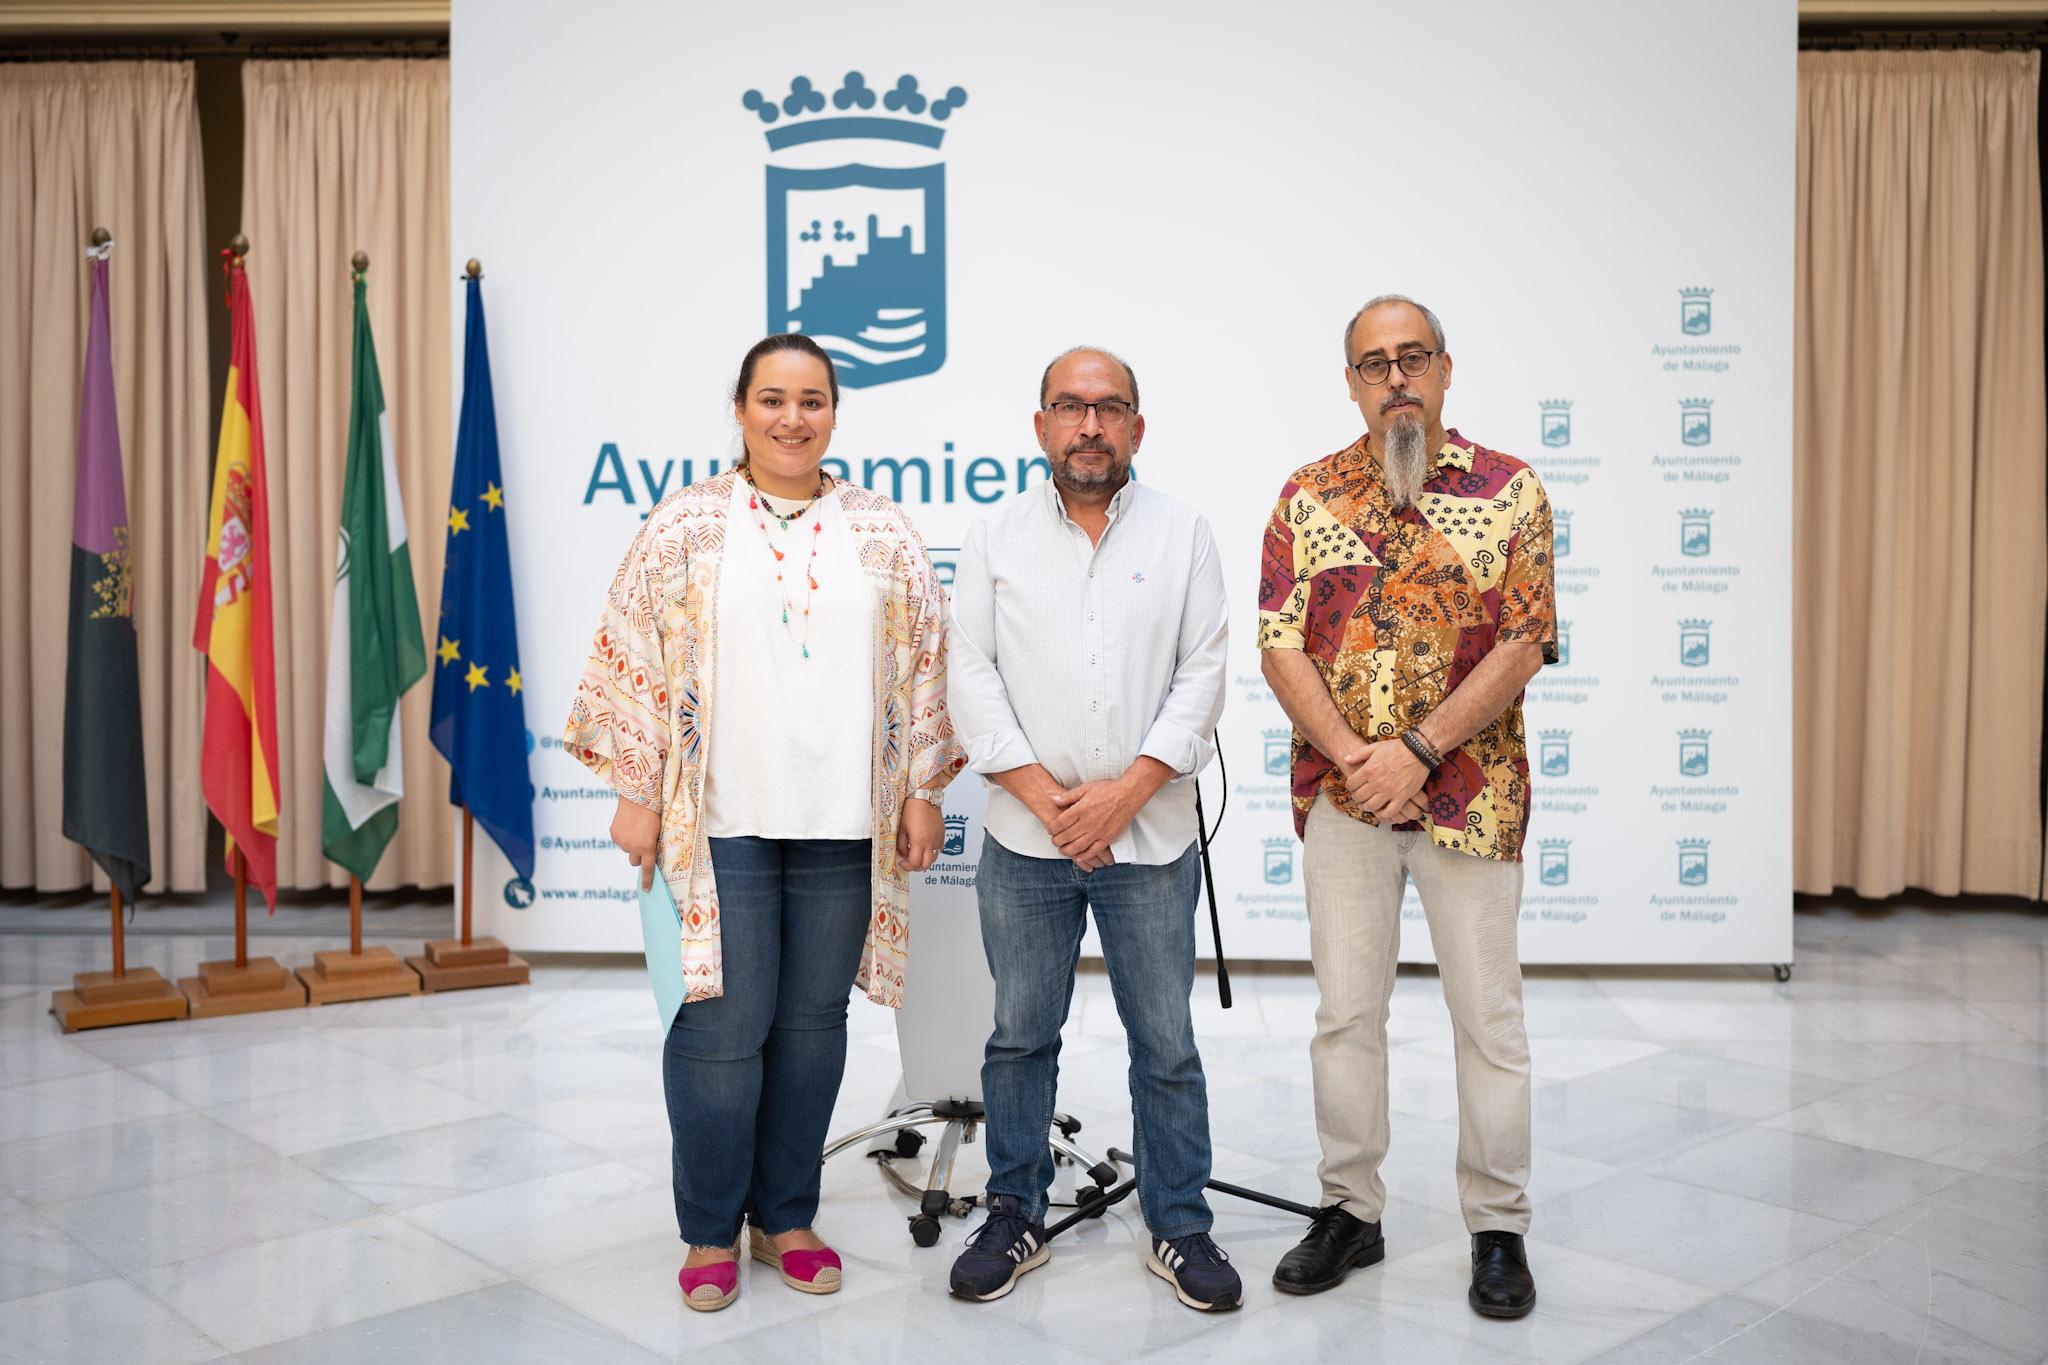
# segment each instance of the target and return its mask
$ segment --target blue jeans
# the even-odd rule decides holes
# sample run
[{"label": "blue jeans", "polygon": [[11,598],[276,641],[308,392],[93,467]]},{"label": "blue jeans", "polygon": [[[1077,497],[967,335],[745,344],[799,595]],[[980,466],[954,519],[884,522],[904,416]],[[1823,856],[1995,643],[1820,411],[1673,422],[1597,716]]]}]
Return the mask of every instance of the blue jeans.
[{"label": "blue jeans", "polygon": [[691,1245],[731,1246],[747,1216],[769,1236],[813,1225],[819,1201],[822,1149],[844,1069],[848,1002],[870,920],[870,840],[780,840],[746,837],[710,840],[720,911],[724,995],[683,1005],[665,1042],[663,1072],[672,1133],[674,1198],[681,1237]]},{"label": "blue jeans", "polygon": [[985,836],[976,882],[985,953],[996,984],[996,1017],[982,1069],[991,1193],[1014,1196],[1028,1220],[1042,1223],[1054,1165],[1047,1140],[1054,1111],[1062,1027],[1068,1015],[1087,911],[1093,909],[1117,1010],[1128,1036],[1138,1192],[1146,1224],[1156,1237],[1176,1238],[1208,1230],[1213,1220],[1203,1190],[1212,1170],[1205,1078],[1193,1035],[1190,1008],[1194,968],[1194,918],[1199,882],[1198,849],[1193,845],[1170,865],[1122,865],[1085,873],[1069,860],[1020,856]]}]

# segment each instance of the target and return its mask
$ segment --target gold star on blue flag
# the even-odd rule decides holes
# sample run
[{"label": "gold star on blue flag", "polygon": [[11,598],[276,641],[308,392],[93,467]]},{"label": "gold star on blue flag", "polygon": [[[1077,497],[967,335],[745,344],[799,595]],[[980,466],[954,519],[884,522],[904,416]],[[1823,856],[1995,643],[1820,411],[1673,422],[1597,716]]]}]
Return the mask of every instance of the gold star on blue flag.
[{"label": "gold star on blue flag", "polygon": [[464,379],[450,500],[440,624],[443,641],[435,671],[430,739],[451,765],[450,803],[467,806],[521,877],[531,879],[534,864],[533,793],[528,767],[528,739],[520,687],[495,685],[489,679],[518,679],[519,660],[505,505],[480,279],[468,279]]}]

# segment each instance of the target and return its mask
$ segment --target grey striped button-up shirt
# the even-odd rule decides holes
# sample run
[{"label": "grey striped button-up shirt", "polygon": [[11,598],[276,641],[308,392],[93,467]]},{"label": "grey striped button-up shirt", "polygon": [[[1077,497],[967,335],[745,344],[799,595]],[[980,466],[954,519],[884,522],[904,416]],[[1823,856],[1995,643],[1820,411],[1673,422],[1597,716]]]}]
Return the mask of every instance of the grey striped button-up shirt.
[{"label": "grey striped button-up shirt", "polygon": [[[1132,480],[1115,495],[1099,545],[1069,517],[1052,482],[1020,494],[970,528],[954,578],[948,709],[974,772],[990,775],[1038,762],[1063,786],[1119,777],[1142,755],[1158,759],[1178,774],[1144,807],[1110,849],[1118,863],[1164,864],[1180,856],[1196,836],[1193,775],[1209,761],[1225,694],[1227,610],[1222,575],[1210,526],[1195,509]],[[1050,859],[1063,856],[1027,806],[991,782],[986,817],[987,832],[1014,853]]]}]

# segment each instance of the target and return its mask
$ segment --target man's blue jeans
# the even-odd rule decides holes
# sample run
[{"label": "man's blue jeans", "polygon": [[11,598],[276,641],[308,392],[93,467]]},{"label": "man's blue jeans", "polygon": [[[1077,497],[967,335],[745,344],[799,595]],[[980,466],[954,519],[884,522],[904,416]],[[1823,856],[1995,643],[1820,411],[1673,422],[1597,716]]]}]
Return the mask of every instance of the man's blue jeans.
[{"label": "man's blue jeans", "polygon": [[1020,856],[985,836],[976,882],[985,953],[996,984],[996,1017],[982,1072],[991,1193],[1014,1196],[1030,1221],[1043,1222],[1053,1167],[1048,1140],[1055,1102],[1061,1027],[1067,1020],[1087,911],[1093,909],[1115,1002],[1128,1037],[1138,1191],[1147,1227],[1157,1237],[1176,1238],[1208,1230],[1213,1220],[1203,1190],[1211,1171],[1206,1085],[1190,1016],[1199,862],[1195,844],[1170,865],[1122,865],[1084,873],[1070,860]]},{"label": "man's blue jeans", "polygon": [[870,840],[779,840],[748,837],[710,840],[720,908],[724,995],[683,1005],[666,1040],[663,1071],[673,1139],[672,1173],[677,1217],[683,1241],[700,1246],[731,1246],[746,1216],[770,1236],[812,1226],[820,1199],[821,1155],[844,1069],[849,998],[871,914]]}]

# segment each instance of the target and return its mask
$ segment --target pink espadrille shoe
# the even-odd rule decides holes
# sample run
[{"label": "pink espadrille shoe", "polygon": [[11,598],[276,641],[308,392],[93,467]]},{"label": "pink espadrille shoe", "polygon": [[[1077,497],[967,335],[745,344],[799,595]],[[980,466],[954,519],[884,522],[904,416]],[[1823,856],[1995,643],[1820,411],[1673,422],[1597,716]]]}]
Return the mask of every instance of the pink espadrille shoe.
[{"label": "pink espadrille shoe", "polygon": [[738,1276],[737,1245],[734,1246],[735,1260],[712,1263],[694,1267],[686,1266],[679,1271],[678,1281],[687,1307],[700,1312],[718,1311],[730,1305],[737,1297],[739,1291]]},{"label": "pink espadrille shoe", "polygon": [[757,1228],[750,1228],[749,1247],[752,1258],[774,1267],[787,1285],[802,1292],[821,1295],[839,1292],[842,1281],[842,1265],[838,1253],[828,1247],[811,1250],[777,1251],[767,1237]]}]

